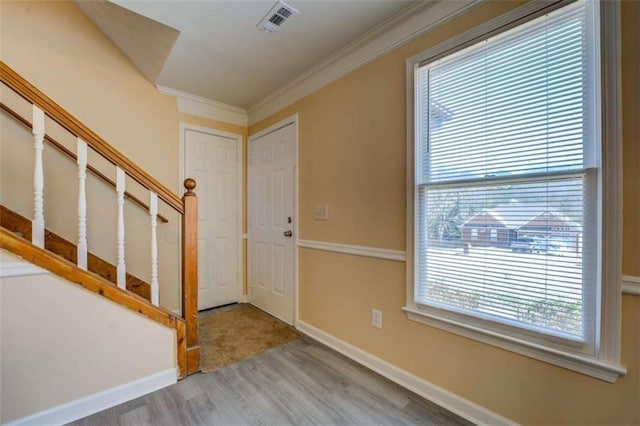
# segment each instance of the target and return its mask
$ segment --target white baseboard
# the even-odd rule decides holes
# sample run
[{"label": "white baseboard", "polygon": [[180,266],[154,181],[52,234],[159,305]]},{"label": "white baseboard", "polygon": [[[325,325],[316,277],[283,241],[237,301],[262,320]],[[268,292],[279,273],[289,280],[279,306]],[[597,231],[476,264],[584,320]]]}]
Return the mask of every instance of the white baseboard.
[{"label": "white baseboard", "polygon": [[103,391],[35,414],[7,423],[6,426],[47,425],[62,425],[134,399],[173,384],[177,382],[177,370],[173,368]]},{"label": "white baseboard", "polygon": [[337,338],[303,321],[297,320],[297,329],[304,334],[320,342],[411,391],[448,410],[478,425],[515,425],[516,423],[491,411],[395,366],[375,356]]}]

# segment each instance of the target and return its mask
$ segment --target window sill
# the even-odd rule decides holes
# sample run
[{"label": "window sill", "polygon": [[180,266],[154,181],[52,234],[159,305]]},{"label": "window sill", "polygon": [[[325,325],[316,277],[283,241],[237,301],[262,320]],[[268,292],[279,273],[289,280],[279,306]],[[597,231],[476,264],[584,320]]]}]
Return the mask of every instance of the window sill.
[{"label": "window sill", "polygon": [[614,365],[592,357],[570,353],[547,347],[503,334],[475,327],[450,319],[445,319],[412,307],[401,308],[407,313],[409,319],[418,322],[471,339],[561,367],[597,378],[611,383],[615,382],[618,377],[626,374],[626,369],[618,365]]}]

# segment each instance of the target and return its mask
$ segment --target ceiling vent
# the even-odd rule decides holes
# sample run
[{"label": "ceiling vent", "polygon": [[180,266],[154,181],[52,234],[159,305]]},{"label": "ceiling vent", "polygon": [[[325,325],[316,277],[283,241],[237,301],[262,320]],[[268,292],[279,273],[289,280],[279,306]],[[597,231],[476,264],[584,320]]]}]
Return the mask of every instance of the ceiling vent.
[{"label": "ceiling vent", "polygon": [[268,33],[273,32],[280,28],[290,17],[299,13],[298,11],[285,3],[279,0],[270,11],[265,16],[258,25],[258,28]]}]

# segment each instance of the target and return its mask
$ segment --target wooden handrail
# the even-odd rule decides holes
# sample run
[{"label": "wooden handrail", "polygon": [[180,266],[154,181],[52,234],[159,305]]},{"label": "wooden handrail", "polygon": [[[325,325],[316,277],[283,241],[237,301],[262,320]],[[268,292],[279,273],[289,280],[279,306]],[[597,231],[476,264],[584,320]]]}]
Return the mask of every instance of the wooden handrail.
[{"label": "wooden handrail", "polygon": [[123,170],[132,178],[146,188],[156,193],[159,197],[180,214],[184,214],[184,208],[181,199],[165,186],[139,167],[64,109],[22,77],[5,63],[0,60],[0,80],[6,85],[26,100],[42,109],[48,116],[75,136],[79,137],[107,160]]},{"label": "wooden handrail", "polygon": [[[177,333],[178,359],[181,377],[199,371],[200,349],[198,339],[198,276],[197,272],[198,242],[197,196],[193,191],[197,183],[192,179],[187,179],[184,184],[186,191],[182,199],[140,168],[56,103],[41,92],[0,60],[0,81],[26,100],[41,109],[48,116],[73,135],[81,139],[96,152],[118,168],[120,178],[125,173],[169,205],[181,215],[182,223],[182,281],[183,319],[177,317],[165,310],[149,303],[145,300],[79,268],[75,265],[5,231],[0,229],[0,248],[6,248],[33,263],[139,312],[157,321],[174,327]],[[67,156],[76,159],[76,155],[50,136],[45,135],[46,139]],[[112,185],[116,186],[113,181],[89,165],[87,168],[97,176]],[[32,127],[28,121],[3,105],[3,109],[19,120],[23,124]],[[126,192],[131,200],[147,209],[147,205]],[[152,236],[152,254],[155,240]],[[152,235],[156,225],[152,222]],[[120,201],[123,193],[119,192]],[[154,204],[156,199],[153,195]]]},{"label": "wooden handrail", "polygon": [[[45,133],[45,139],[53,146],[68,157],[75,161],[77,160],[77,156],[52,137]],[[20,115],[5,104],[0,102],[0,108],[10,115],[24,126],[30,129],[32,127],[32,123]],[[114,188],[116,187],[116,183],[94,167],[90,165],[87,165],[87,169],[100,179]],[[149,206],[133,195],[130,192],[126,191],[125,196],[144,210],[148,212],[149,210]],[[167,218],[159,214],[157,216],[162,222],[167,223],[169,222]]]},{"label": "wooden handrail", "polygon": [[187,350],[185,334],[186,332],[185,321],[168,310],[152,305],[145,299],[133,293],[120,289],[101,277],[83,270],[65,259],[38,247],[4,229],[0,228],[0,248],[8,250],[15,254],[32,263],[104,297],[133,311],[141,314],[159,323],[172,328],[176,330],[178,362],[181,377],[185,377],[187,373]]}]

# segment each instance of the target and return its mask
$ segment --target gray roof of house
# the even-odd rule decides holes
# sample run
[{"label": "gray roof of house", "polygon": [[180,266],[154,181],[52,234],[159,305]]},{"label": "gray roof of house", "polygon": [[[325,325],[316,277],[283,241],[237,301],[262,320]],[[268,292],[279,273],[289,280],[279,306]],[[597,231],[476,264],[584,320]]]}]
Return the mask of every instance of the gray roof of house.
[{"label": "gray roof of house", "polygon": [[463,226],[471,221],[481,213],[486,213],[502,224],[508,229],[512,229],[517,230],[525,225],[542,213],[547,212],[555,216],[560,218],[569,226],[577,230],[581,229],[580,224],[572,221],[567,217],[553,208],[549,208],[545,203],[531,203],[509,202],[511,203],[502,204],[490,209],[485,208],[467,220]]}]

